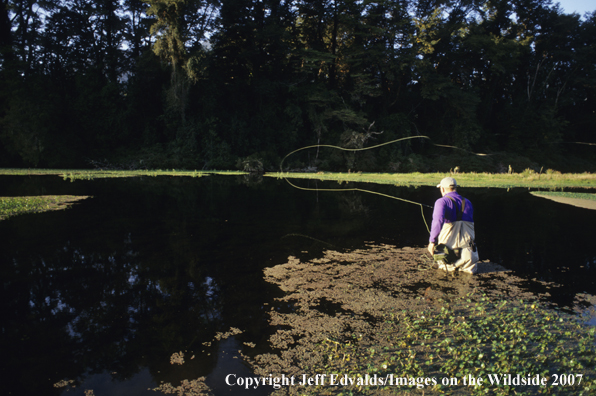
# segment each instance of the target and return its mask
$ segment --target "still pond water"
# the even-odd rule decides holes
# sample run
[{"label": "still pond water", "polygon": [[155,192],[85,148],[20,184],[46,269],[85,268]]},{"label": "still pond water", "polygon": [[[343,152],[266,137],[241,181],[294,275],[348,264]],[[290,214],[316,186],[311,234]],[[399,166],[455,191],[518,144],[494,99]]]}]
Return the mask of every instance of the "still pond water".
[{"label": "still pond water", "polygon": [[[266,314],[281,291],[263,281],[263,268],[286,262],[289,255],[305,258],[319,255],[326,249],[344,250],[364,247],[367,242],[406,246],[425,246],[429,235],[418,206],[361,192],[313,192],[296,190],[282,180],[223,176],[197,178],[153,177],[68,182],[56,176],[30,177],[0,176],[0,196],[41,195],[93,195],[65,211],[19,216],[0,222],[0,268],[3,282],[2,295],[1,373],[3,394],[24,395],[83,395],[85,389],[93,389],[95,395],[158,395],[149,389],[162,383],[207,376],[207,383],[217,395],[240,394],[224,384],[226,373],[251,374],[238,358],[238,349],[263,351],[269,332]],[[528,279],[528,288],[537,287],[529,280],[535,278],[556,283],[550,302],[560,306],[570,305],[576,293],[596,294],[596,250],[593,243],[596,211],[573,207],[532,196],[527,189],[462,189],[460,193],[474,203],[477,240],[482,259],[490,259]],[[440,195],[435,187],[413,188],[373,185],[357,186],[429,205]],[[233,327],[244,330],[244,334],[209,344],[217,332]],[[170,365],[171,354],[187,350],[184,366]],[[338,184],[302,180],[301,186],[337,188]],[[63,379],[74,379],[77,387],[57,388],[52,385]],[[432,209],[424,209],[425,218],[430,224]],[[255,343],[256,349],[243,347],[245,343]],[[190,359],[195,353],[203,358]]]}]

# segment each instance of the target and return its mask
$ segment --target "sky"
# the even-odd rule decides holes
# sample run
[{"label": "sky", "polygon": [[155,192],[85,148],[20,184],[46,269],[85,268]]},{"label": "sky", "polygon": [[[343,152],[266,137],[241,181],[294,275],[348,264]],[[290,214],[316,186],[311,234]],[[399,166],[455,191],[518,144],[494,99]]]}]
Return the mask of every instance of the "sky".
[{"label": "sky", "polygon": [[552,4],[559,3],[562,9],[564,10],[565,14],[577,13],[583,17],[586,12],[591,12],[596,10],[596,0],[553,0]]}]

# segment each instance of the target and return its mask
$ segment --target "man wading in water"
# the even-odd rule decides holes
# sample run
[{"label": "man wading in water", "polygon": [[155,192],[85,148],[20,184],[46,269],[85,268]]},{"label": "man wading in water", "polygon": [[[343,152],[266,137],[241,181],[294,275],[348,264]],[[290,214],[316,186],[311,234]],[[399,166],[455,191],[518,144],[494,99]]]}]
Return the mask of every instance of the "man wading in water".
[{"label": "man wading in water", "polygon": [[436,201],[434,207],[432,224],[429,241],[428,250],[435,260],[434,268],[438,268],[448,271],[461,271],[472,274],[477,272],[478,253],[475,244],[475,235],[473,217],[473,207],[470,201],[460,196],[457,192],[457,184],[455,178],[445,177],[437,187],[441,190],[442,197]]}]

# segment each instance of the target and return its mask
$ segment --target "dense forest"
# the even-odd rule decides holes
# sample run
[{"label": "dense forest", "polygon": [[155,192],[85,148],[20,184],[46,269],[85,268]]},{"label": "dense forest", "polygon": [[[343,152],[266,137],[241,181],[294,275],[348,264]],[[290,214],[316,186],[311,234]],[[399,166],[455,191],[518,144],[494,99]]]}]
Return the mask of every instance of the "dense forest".
[{"label": "dense forest", "polygon": [[303,152],[286,163],[290,168],[396,172],[449,170],[457,165],[462,171],[490,171],[525,170],[596,171],[596,12],[582,16],[563,13],[558,4],[546,0],[19,0],[0,0],[0,167],[103,168],[279,169],[280,159],[299,147],[322,144],[359,149],[410,136],[427,136],[356,153],[321,148]]}]

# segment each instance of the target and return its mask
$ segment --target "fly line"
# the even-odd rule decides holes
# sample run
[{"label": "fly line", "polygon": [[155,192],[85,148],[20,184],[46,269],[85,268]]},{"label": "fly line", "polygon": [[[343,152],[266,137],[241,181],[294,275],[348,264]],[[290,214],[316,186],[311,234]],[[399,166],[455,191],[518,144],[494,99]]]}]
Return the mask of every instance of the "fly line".
[{"label": "fly line", "polygon": [[430,233],[430,229],[425,218],[423,210],[424,207],[432,208],[432,206],[390,195],[378,192],[360,188],[347,188],[343,189],[335,188],[310,188],[298,186],[289,181],[283,173],[283,162],[291,155],[303,150],[325,147],[340,150],[353,152],[369,150],[406,140],[419,138],[424,139],[431,139],[426,136],[419,135],[417,136],[413,136],[397,139],[365,148],[348,148],[332,145],[322,145],[320,144],[302,147],[291,152],[284,157],[280,163],[280,171],[284,180],[293,187],[300,190],[309,191],[345,192],[350,191],[358,191],[377,195],[392,199],[393,199],[420,206],[422,217],[428,232]]}]

